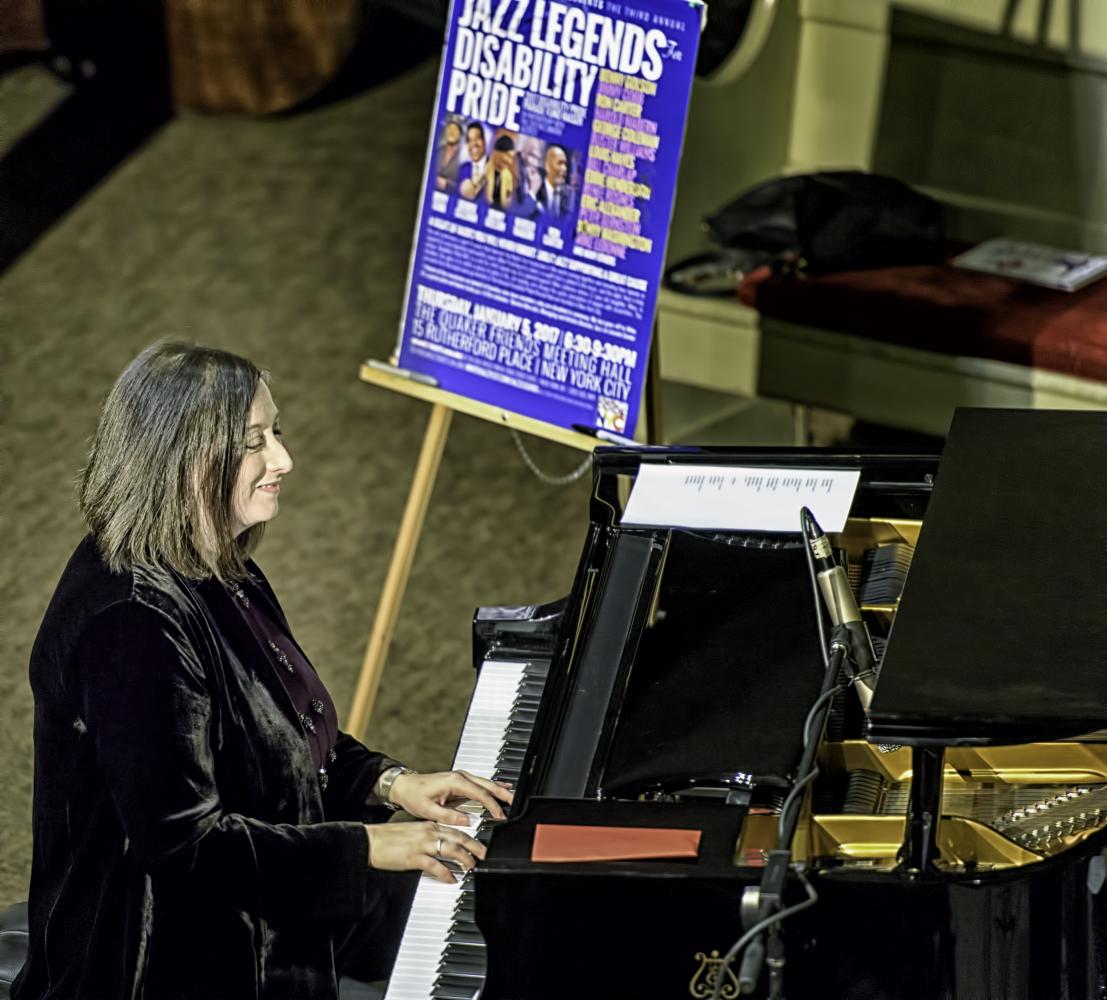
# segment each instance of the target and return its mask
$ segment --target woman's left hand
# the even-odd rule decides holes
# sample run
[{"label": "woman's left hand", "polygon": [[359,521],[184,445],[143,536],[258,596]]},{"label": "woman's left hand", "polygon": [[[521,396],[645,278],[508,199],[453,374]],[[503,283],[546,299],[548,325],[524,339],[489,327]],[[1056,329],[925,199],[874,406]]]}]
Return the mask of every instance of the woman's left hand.
[{"label": "woman's left hand", "polygon": [[424,774],[404,773],[397,776],[390,790],[390,801],[415,817],[453,825],[468,825],[470,815],[449,807],[451,802],[479,801],[493,818],[503,819],[505,815],[500,803],[511,804],[513,797],[512,791],[501,784],[459,770]]}]

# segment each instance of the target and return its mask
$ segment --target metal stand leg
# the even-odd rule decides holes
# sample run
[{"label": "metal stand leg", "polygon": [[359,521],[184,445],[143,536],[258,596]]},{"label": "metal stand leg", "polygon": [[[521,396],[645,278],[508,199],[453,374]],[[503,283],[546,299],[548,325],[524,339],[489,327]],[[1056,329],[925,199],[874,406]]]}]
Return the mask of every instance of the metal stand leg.
[{"label": "metal stand leg", "polygon": [[940,817],[944,758],[944,748],[912,747],[913,776],[908,811],[905,843],[901,851],[900,861],[904,869],[922,874],[933,871],[933,863],[939,854],[937,843],[937,828]]}]

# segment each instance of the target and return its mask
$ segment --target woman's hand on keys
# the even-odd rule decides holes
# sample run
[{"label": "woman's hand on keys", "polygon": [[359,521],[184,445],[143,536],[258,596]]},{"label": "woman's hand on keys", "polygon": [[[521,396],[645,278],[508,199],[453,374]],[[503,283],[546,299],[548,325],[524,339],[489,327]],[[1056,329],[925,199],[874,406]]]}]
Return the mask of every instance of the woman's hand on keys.
[{"label": "woman's hand on keys", "polygon": [[434,822],[396,822],[365,825],[368,841],[368,860],[371,867],[382,870],[395,871],[421,870],[446,883],[453,883],[455,878],[448,865],[452,865],[468,872],[486,853],[485,846],[465,833]]},{"label": "woman's hand on keys", "polygon": [[450,806],[465,801],[478,801],[494,819],[503,819],[505,814],[501,804],[511,804],[513,797],[512,791],[504,785],[460,770],[422,774],[414,773],[399,774],[392,785],[389,798],[391,802],[417,818],[455,825],[469,826],[470,815]]}]

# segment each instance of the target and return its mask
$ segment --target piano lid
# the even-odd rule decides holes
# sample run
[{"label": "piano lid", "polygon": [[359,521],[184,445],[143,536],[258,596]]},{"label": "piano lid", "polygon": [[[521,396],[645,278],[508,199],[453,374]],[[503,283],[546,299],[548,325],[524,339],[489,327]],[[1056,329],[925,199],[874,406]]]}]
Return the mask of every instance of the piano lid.
[{"label": "piano lid", "polygon": [[955,414],[869,715],[869,739],[904,744],[977,744],[1016,743],[1074,737],[1107,727],[1107,414],[1102,412],[969,409]]}]

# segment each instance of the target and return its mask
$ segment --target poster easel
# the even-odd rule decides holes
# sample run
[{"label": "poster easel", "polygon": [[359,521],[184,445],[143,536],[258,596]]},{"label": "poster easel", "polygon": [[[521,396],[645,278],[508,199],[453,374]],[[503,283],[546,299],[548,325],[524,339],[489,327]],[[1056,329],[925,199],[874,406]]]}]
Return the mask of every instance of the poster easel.
[{"label": "poster easel", "polygon": [[[585,451],[609,443],[588,434],[556,426],[407,377],[396,370],[388,370],[368,364],[361,365],[359,376],[365,382],[430,403],[431,411],[377,610],[345,726],[346,731],[359,738],[364,735],[373,709],[385,661],[390,645],[454,412],[460,412],[505,427]],[[647,427],[656,428],[650,401],[656,354],[653,350],[647,382],[646,397]]]},{"label": "poster easel", "polygon": [[[643,427],[660,440],[660,410],[655,311],[698,44],[707,11],[702,0],[626,0],[609,8],[562,17],[560,6],[521,2],[507,20],[504,5],[451,2],[395,360],[398,369],[370,361],[361,367],[361,380],[431,403],[431,413],[347,721],[353,736],[365,733],[454,411],[588,452],[601,443],[636,444],[605,429]],[[477,50],[501,54],[488,63]]]}]

